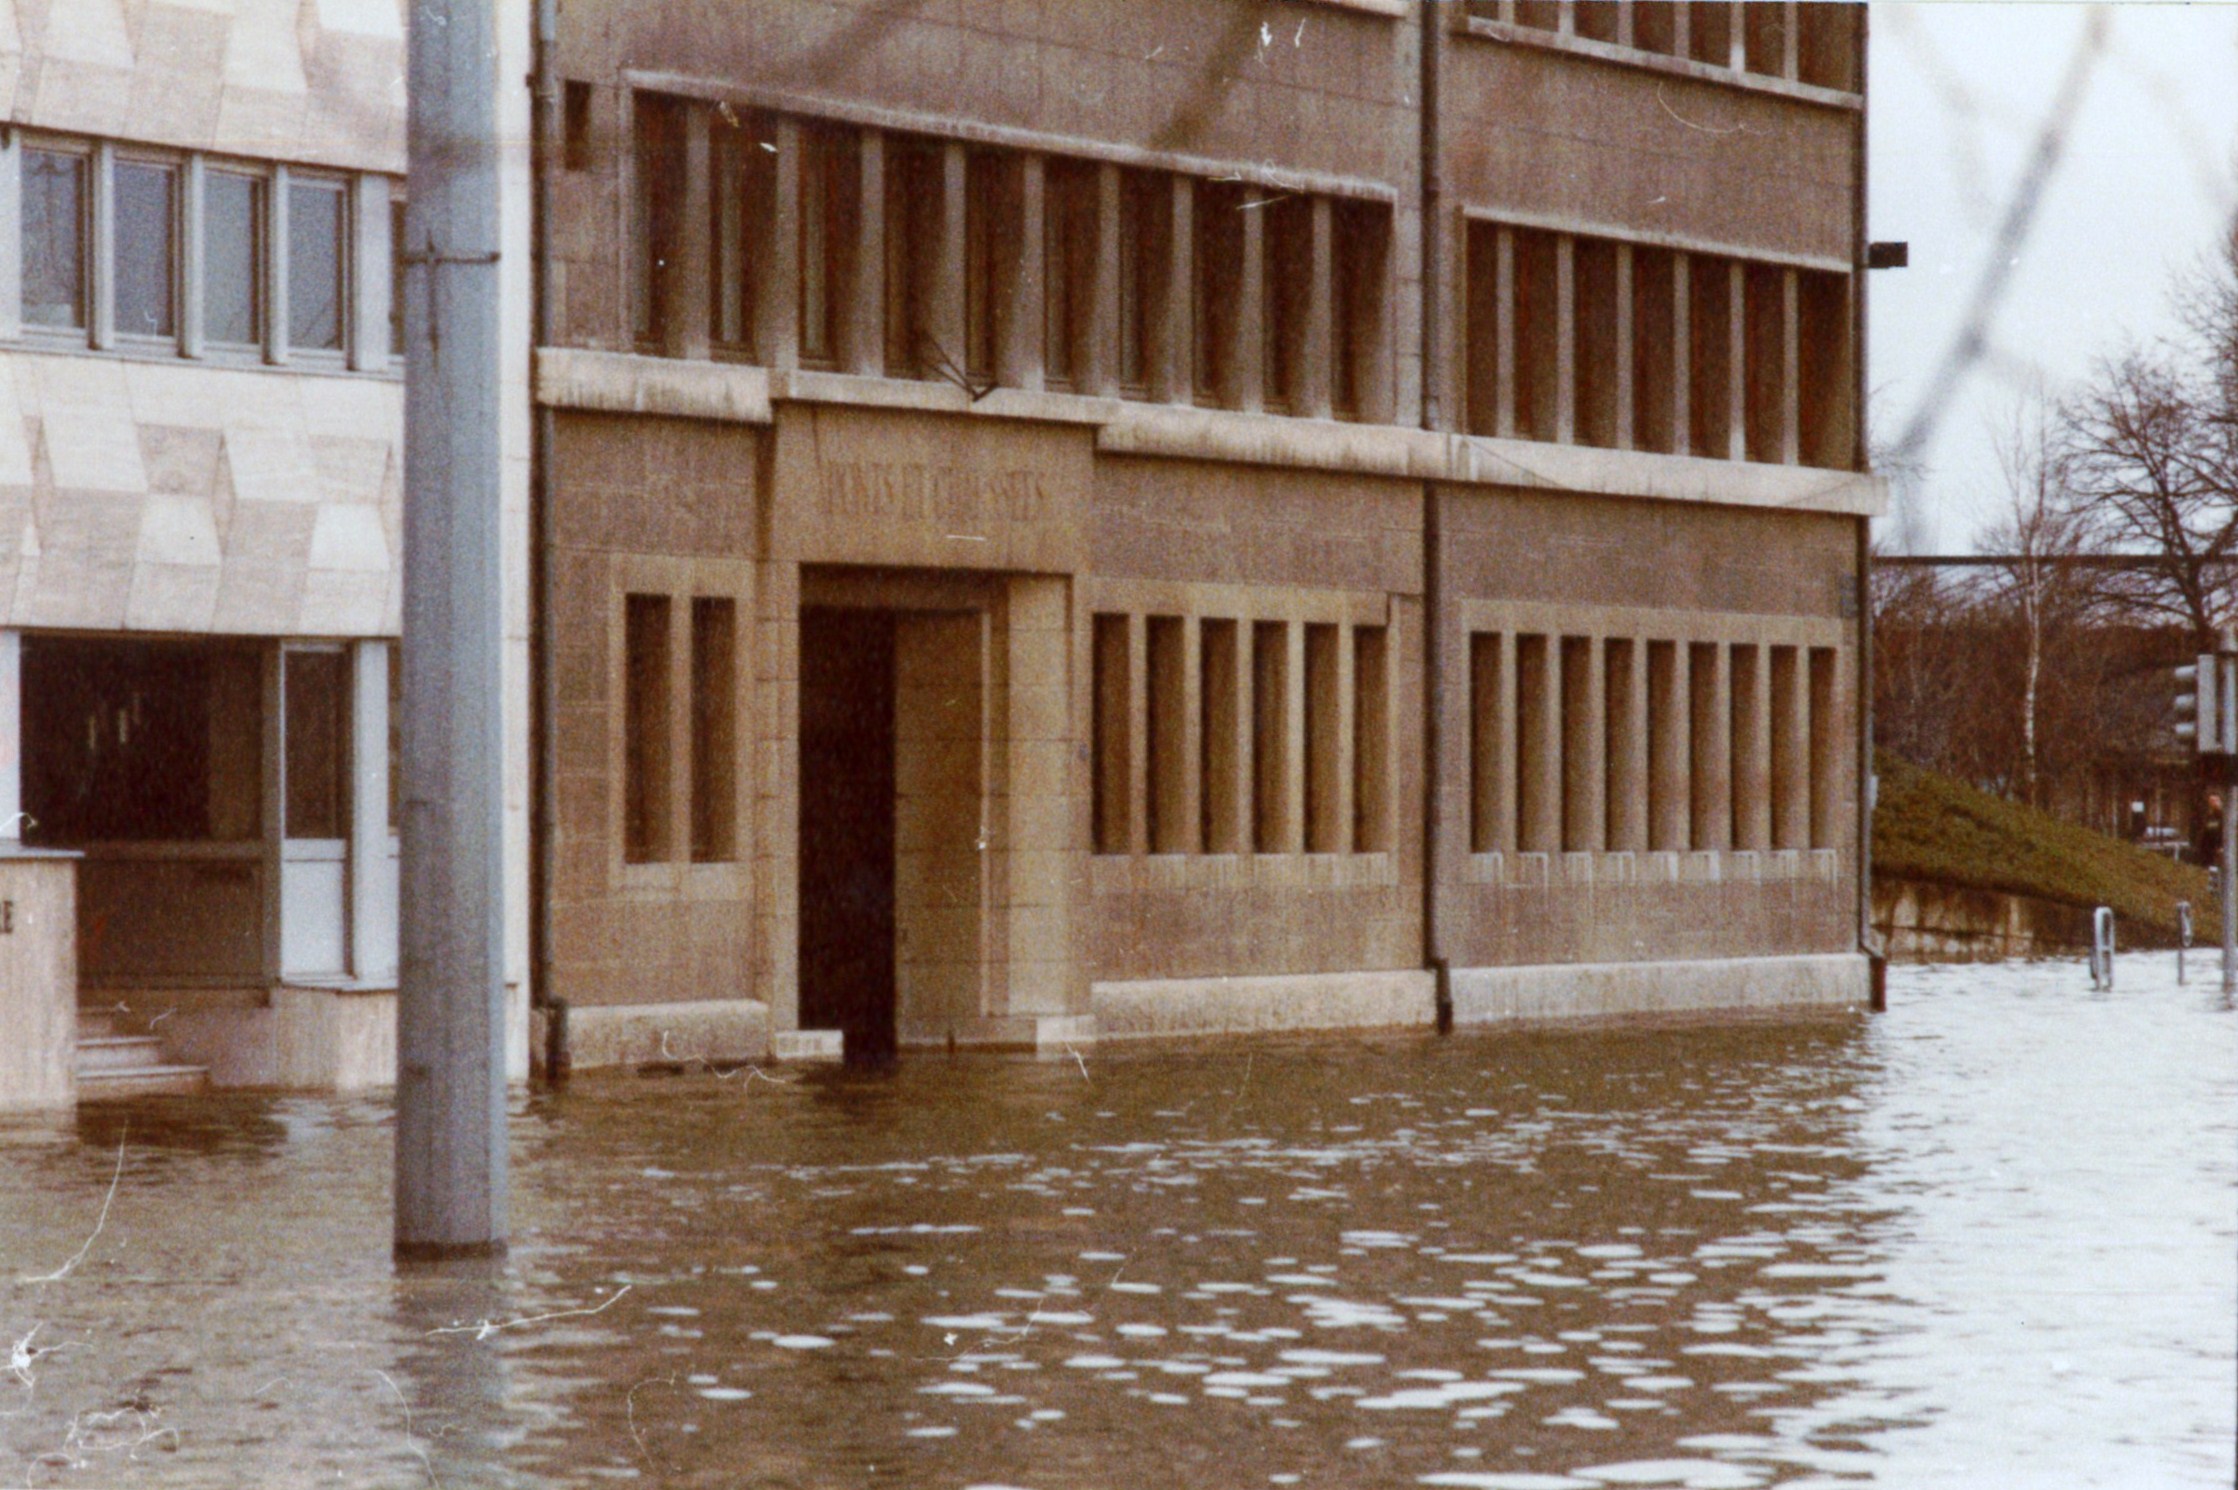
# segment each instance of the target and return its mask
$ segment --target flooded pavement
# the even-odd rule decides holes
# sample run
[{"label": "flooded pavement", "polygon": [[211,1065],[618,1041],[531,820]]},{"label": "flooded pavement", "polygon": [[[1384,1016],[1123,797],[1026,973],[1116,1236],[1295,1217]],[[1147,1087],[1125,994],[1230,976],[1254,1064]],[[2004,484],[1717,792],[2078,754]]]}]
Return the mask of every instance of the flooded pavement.
[{"label": "flooded pavement", "polygon": [[1890,1015],[1676,1029],[1329,1040],[1187,1052],[1087,1052],[1081,1060],[919,1057],[884,1075],[802,1070],[601,1078],[515,1106],[515,1250],[482,1274],[398,1270],[389,1259],[390,1116],[385,1102],[261,1097],[125,1104],[0,1134],[0,1485],[1029,1486],[1421,1485],[1526,1490],[1615,1485],[2227,1485],[2232,1481],[2238,1248],[2238,1017],[2161,957],[2125,956],[2114,994],[2092,995],[2080,964],[1897,971]]}]

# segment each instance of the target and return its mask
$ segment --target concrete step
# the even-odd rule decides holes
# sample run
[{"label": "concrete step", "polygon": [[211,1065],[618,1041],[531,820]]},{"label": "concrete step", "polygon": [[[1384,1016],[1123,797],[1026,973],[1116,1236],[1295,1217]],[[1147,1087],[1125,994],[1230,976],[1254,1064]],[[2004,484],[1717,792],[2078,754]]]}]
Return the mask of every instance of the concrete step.
[{"label": "concrete step", "polygon": [[127,1099],[155,1095],[192,1095],[208,1090],[208,1075],[206,1067],[179,1065],[151,1065],[132,1068],[80,1073],[78,1081],[79,1102]]},{"label": "concrete step", "polygon": [[110,1013],[81,1013],[78,1017],[78,1037],[80,1041],[109,1037],[117,1034],[117,1020],[115,1015]]},{"label": "concrete step", "polygon": [[154,1036],[120,1036],[111,1034],[88,1037],[81,1028],[77,1049],[77,1069],[81,1079],[90,1074],[164,1065],[162,1040]]}]

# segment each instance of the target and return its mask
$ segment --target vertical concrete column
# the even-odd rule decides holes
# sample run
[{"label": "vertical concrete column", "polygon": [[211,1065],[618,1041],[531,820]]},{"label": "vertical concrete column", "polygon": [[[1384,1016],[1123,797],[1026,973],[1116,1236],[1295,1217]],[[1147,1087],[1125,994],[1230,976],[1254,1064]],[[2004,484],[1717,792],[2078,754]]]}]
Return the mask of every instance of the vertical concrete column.
[{"label": "vertical concrete column", "polygon": [[1151,746],[1147,730],[1148,669],[1146,615],[1133,611],[1126,616],[1128,664],[1127,671],[1128,692],[1125,727],[1128,740],[1127,831],[1126,852],[1135,856],[1148,850],[1148,759]]},{"label": "vertical concrete column", "polygon": [[1046,157],[1029,151],[1016,158],[1014,183],[1017,196],[1017,240],[1009,251],[1013,256],[1009,298],[999,327],[998,381],[1006,386],[1039,393],[1044,388],[1044,337],[1046,282]]},{"label": "vertical concrete column", "polygon": [[765,355],[773,370],[796,370],[800,360],[800,258],[802,198],[806,141],[798,120],[781,117],[776,126],[777,162],[773,208],[766,229],[763,262],[767,272],[756,277],[756,321],[766,342]]},{"label": "vertical concrete column", "polygon": [[97,142],[91,156],[87,218],[90,228],[83,282],[88,290],[87,320],[93,348],[103,350],[112,348],[115,340],[113,271],[115,242],[114,201],[113,195],[115,148],[108,141]]},{"label": "vertical concrete column", "polygon": [[673,357],[704,359],[709,355],[710,292],[709,275],[711,232],[709,108],[693,105],[683,107],[683,188],[677,239],[678,262],[669,266],[672,312],[663,330],[664,352]]},{"label": "vertical concrete column", "polygon": [[1242,262],[1238,279],[1238,303],[1232,320],[1234,340],[1227,363],[1234,381],[1235,408],[1255,414],[1264,410],[1265,366],[1265,300],[1264,207],[1265,195],[1252,195],[1242,213]]},{"label": "vertical concrete column", "polygon": [[1635,45],[1635,19],[1636,5],[1621,5],[1617,7],[1616,28],[1616,45],[1630,47]]},{"label": "vertical concrete column", "polygon": [[1782,850],[1810,848],[1811,798],[1809,689],[1806,676],[1808,650],[1793,646],[1771,648],[1770,707],[1773,751],[1772,772],[1774,787],[1772,845]]},{"label": "vertical concrete column", "polygon": [[1733,847],[1742,850],[1761,851],[1770,847],[1771,805],[1769,762],[1770,746],[1769,671],[1766,648],[1753,643],[1735,643],[1731,649],[1731,724]]},{"label": "vertical concrete column", "polygon": [[1207,731],[1202,752],[1208,774],[1205,788],[1218,816],[1209,826],[1207,852],[1248,853],[1252,845],[1253,807],[1252,623],[1248,618],[1228,622],[1232,643],[1221,658],[1225,671],[1205,671],[1202,686]]},{"label": "vertical concrete column", "polygon": [[1284,774],[1280,840],[1284,852],[1305,851],[1306,735],[1308,728],[1306,701],[1308,682],[1304,624],[1292,619],[1283,629],[1287,656],[1283,705],[1284,733],[1283,757],[1287,764]]},{"label": "vertical concrete column", "polygon": [[284,771],[284,653],[281,647],[269,644],[259,648],[261,713],[260,743],[263,754],[259,763],[261,890],[261,975],[276,982],[282,966],[281,892],[285,822]]},{"label": "vertical concrete column", "polygon": [[1690,649],[1684,642],[1649,644],[1648,705],[1654,754],[1650,763],[1652,810],[1648,845],[1656,851],[1684,851],[1691,846],[1689,795],[1691,770],[1688,746],[1689,724],[1688,714]]},{"label": "vertical concrete column", "polygon": [[967,358],[968,336],[965,285],[967,218],[967,147],[960,141],[947,141],[940,147],[941,205],[935,260],[928,282],[927,331],[950,362],[960,369]]},{"label": "vertical concrete column", "polygon": [[[199,359],[204,347],[203,285],[205,274],[205,157],[199,153],[188,155],[177,181],[181,199],[178,215],[177,326],[180,356]],[[352,368],[370,367],[363,314],[353,316],[349,343]],[[353,306],[361,310],[371,287],[363,282],[369,265],[352,271]],[[354,234],[361,249],[367,235],[362,204],[353,211]],[[387,354],[386,325],[378,327],[380,358],[385,365]],[[387,223],[385,197],[379,218],[385,241]],[[379,293],[385,311],[388,290],[385,276]]]},{"label": "vertical concrete column", "polygon": [[1495,232],[1496,367],[1495,434],[1503,438],[1513,438],[1516,430],[1517,378],[1516,335],[1517,282],[1515,267],[1515,243],[1513,230],[1502,225]]},{"label": "vertical concrete column", "polygon": [[1160,402],[1186,405],[1193,401],[1194,345],[1193,293],[1195,269],[1195,184],[1193,178],[1177,174],[1170,179],[1170,226],[1163,292],[1157,307],[1157,322],[1153,332],[1152,398]]},{"label": "vertical concrete column", "polygon": [[1692,644],[1689,685],[1691,779],[1691,848],[1696,851],[1721,851],[1732,847],[1730,727],[1731,696],[1727,649],[1720,643]]},{"label": "vertical concrete column", "polygon": [[265,312],[264,349],[266,363],[283,366],[289,361],[287,334],[289,311],[290,246],[288,232],[289,169],[284,163],[273,165],[265,198],[263,307]]},{"label": "vertical concrete column", "polygon": [[1575,0],[1557,0],[1557,29],[1559,34],[1567,36],[1576,34]]},{"label": "vertical concrete column", "polygon": [[1780,64],[1782,77],[1791,81],[1799,79],[1801,5],[1795,0],[1783,0],[1782,31],[1783,44]]},{"label": "vertical concrete column", "polygon": [[1118,397],[1121,360],[1119,342],[1121,329],[1119,264],[1122,178],[1118,165],[1106,161],[1097,166],[1094,224],[1093,283],[1090,289],[1090,316],[1087,354],[1088,366],[1080,370],[1079,386],[1085,391],[1101,397]]},{"label": "vertical concrete column", "polygon": [[1556,360],[1555,439],[1561,443],[1575,443],[1577,427],[1576,382],[1578,328],[1574,236],[1564,233],[1556,236],[1555,247],[1557,327],[1556,334]]},{"label": "vertical concrete column", "polygon": [[1173,726],[1178,736],[1172,755],[1179,767],[1172,797],[1172,809],[1180,826],[1179,841],[1183,852],[1202,852],[1206,847],[1203,838],[1203,752],[1199,743],[1203,738],[1205,708],[1203,696],[1201,618],[1193,614],[1182,617],[1180,713]]},{"label": "vertical concrete column", "polygon": [[1493,691],[1496,712],[1490,742],[1493,753],[1489,772],[1495,801],[1491,804],[1492,850],[1509,856],[1518,850],[1517,777],[1517,653],[1515,632],[1503,631],[1493,637],[1497,670]]},{"label": "vertical concrete column", "polygon": [[[359,172],[352,179],[350,266],[347,281],[350,294],[349,359],[353,370],[384,370],[402,349],[389,347],[392,284],[391,179],[379,172]],[[193,188],[188,199],[197,209],[188,213],[184,224],[189,251],[183,259],[182,334],[190,328],[197,353],[201,342],[201,292],[203,248],[200,211],[203,157],[190,156],[189,177]]]},{"label": "vertical concrete column", "polygon": [[[1781,273],[1781,344],[1780,425],[1779,448],[1781,463],[1794,465],[1800,462],[1800,271],[1789,267]],[[1790,25],[1794,22],[1793,3],[1788,6]]]},{"label": "vertical concrete column", "polygon": [[1327,757],[1334,779],[1326,796],[1333,815],[1329,836],[1335,853],[1357,852],[1361,846],[1354,841],[1356,812],[1355,807],[1357,728],[1357,629],[1347,622],[1337,625],[1335,739]]},{"label": "vertical concrete column", "polygon": [[1086,763],[1076,760],[1074,741],[1085,738],[1085,727],[1075,730],[1072,680],[1075,674],[1072,624],[1070,582],[1063,577],[1015,575],[1008,578],[1004,623],[996,634],[1007,651],[1007,826],[1003,933],[1007,938],[1007,1009],[1011,1014],[1062,1015],[1084,1009],[1086,985],[1076,943],[1073,909],[1084,864]]},{"label": "vertical concrete column", "polygon": [[756,585],[755,697],[765,703],[756,713],[755,840],[757,897],[755,902],[756,992],[768,1004],[773,1031],[799,1030],[798,748],[800,656],[799,565],[781,559],[763,564]]},{"label": "vertical concrete column", "polygon": [[0,630],[0,845],[16,842],[23,838],[22,797],[22,723],[21,632],[12,629]]},{"label": "vertical concrete column", "polygon": [[[1330,198],[1317,194],[1311,201],[1308,287],[1298,414],[1323,420],[1332,417],[1333,371],[1330,364],[1334,342],[1335,299],[1333,277],[1333,212]],[[1358,349],[1347,349],[1348,356]]]},{"label": "vertical concrete column", "polygon": [[1606,781],[1603,638],[1593,636],[1561,638],[1561,700],[1563,751],[1563,848],[1569,852],[1601,852],[1606,842],[1604,791]]},{"label": "vertical concrete column", "polygon": [[353,975],[362,982],[380,983],[396,975],[398,957],[395,882],[388,872],[390,830],[389,679],[391,648],[385,640],[366,640],[353,643],[350,754],[352,786],[349,823],[350,964]]},{"label": "vertical concrete column", "polygon": [[1603,640],[1604,711],[1606,751],[1605,825],[1607,849],[1612,852],[1638,852],[1646,849],[1646,819],[1648,803],[1645,646],[1637,638],[1610,638]]},{"label": "vertical concrete column", "polygon": [[[1616,365],[1613,371],[1615,386],[1615,446],[1622,451],[1635,447],[1635,379],[1634,250],[1629,242],[1620,242],[1615,247],[1615,340]],[[1628,26],[1632,7],[1620,7],[1620,25]]]},{"label": "vertical concrete column", "polygon": [[[1728,263],[1728,315],[1725,330],[1728,340],[1727,367],[1728,449],[1722,458],[1738,461],[1747,459],[1747,360],[1746,265],[1736,258]],[[1736,31],[1736,46],[1741,44]]]},{"label": "vertical concrete column", "polygon": [[[1691,399],[1692,339],[1690,255],[1683,251],[1672,252],[1673,273],[1672,350],[1672,453],[1682,455],[1692,453]],[[1674,4],[1674,26],[1683,31],[1687,9],[1684,4]],[[1683,33],[1676,44],[1677,55],[1685,55]],[[1678,645],[1683,656],[1684,643]]]},{"label": "vertical concrete column", "polygon": [[1749,0],[1729,0],[1727,28],[1729,43],[1728,65],[1736,71],[1744,71],[1746,66],[1747,9]]},{"label": "vertical concrete column", "polygon": [[851,282],[845,288],[848,298],[845,332],[847,339],[846,366],[858,376],[879,377],[885,375],[885,271],[886,237],[885,139],[882,131],[865,127],[858,135],[858,196],[855,239],[850,256]]}]

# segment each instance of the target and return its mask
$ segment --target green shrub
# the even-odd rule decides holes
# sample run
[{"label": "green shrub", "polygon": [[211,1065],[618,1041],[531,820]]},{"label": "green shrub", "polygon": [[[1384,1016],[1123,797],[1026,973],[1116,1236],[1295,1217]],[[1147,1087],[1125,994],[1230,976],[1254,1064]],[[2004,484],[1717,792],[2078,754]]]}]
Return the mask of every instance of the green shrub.
[{"label": "green shrub", "polygon": [[2176,934],[2176,901],[2190,900],[2201,936],[2212,923],[2205,871],[1992,795],[1877,750],[1878,795],[1872,828],[1873,867],[1876,874],[2029,896],[2080,907],[2110,906],[2127,942],[2172,942]]}]

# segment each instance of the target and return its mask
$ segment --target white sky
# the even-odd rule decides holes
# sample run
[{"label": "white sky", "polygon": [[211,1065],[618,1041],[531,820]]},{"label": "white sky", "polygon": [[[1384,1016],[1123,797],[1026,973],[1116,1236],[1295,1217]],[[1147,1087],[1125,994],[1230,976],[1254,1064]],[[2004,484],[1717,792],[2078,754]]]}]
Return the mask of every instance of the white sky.
[{"label": "white sky", "polygon": [[[2238,205],[2238,3],[2107,5],[2108,37],[1991,327],[1992,356],[1977,366],[1947,405],[1926,456],[1918,509],[1924,549],[1964,552],[2002,504],[2002,483],[1989,431],[2006,420],[2031,375],[2056,392],[2088,376],[2094,359],[2175,329],[2169,299],[2172,275],[2208,253]],[[1992,241],[2081,37],[2091,9],[2083,4],[1872,0],[1870,57],[1870,237],[1910,242],[1910,268],[1870,275],[1871,434],[1877,447],[1894,444],[1965,317]]]}]

